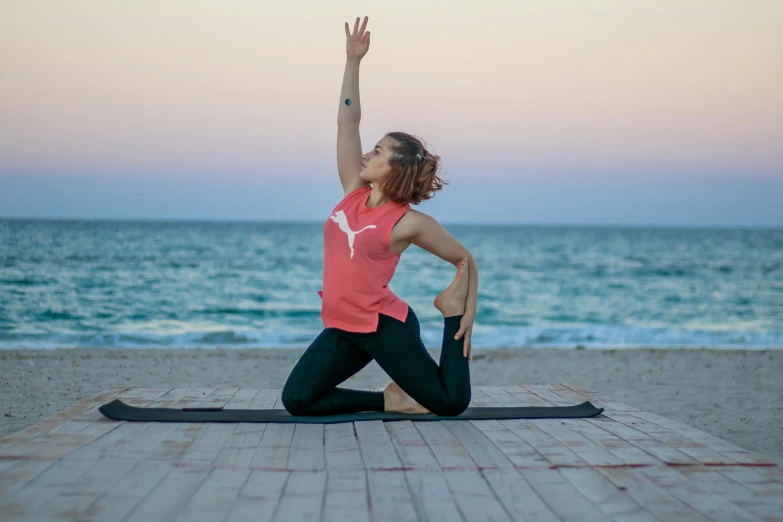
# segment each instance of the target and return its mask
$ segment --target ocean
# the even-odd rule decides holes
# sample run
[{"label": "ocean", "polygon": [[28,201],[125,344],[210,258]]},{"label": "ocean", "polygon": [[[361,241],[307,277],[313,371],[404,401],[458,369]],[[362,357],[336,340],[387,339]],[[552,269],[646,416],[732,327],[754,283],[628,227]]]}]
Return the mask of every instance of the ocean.
[{"label": "ocean", "polygon": [[[2,219],[0,223],[0,348],[107,347],[219,347],[223,348],[306,347],[322,331],[319,291],[323,273],[323,223],[48,220]],[[480,225],[443,225],[472,252],[479,270],[479,295],[472,342],[475,348],[514,346],[579,348],[690,347],[765,349],[783,347],[783,229],[738,229]],[[402,256],[390,288],[414,309],[420,320],[424,345],[435,349],[441,346],[443,319],[432,303],[436,295],[448,286],[456,271],[452,265],[413,245]]]}]

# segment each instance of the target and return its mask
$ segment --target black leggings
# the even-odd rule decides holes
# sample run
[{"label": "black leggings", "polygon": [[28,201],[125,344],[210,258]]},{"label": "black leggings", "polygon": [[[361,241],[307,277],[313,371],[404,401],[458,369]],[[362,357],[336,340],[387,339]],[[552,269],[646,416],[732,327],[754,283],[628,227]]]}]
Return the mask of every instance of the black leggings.
[{"label": "black leggings", "polygon": [[409,305],[405,323],[381,313],[376,331],[368,333],[356,333],[337,328],[326,328],[313,341],[292,370],[282,392],[283,406],[293,415],[322,415],[384,410],[384,393],[340,388],[336,387],[375,359],[381,368],[412,398],[433,413],[445,416],[459,415],[467,408],[471,398],[469,360],[463,355],[464,335],[457,341],[454,337],[459,329],[462,315],[444,317],[444,327],[440,365],[436,363],[427,351],[421,339],[418,318]]}]

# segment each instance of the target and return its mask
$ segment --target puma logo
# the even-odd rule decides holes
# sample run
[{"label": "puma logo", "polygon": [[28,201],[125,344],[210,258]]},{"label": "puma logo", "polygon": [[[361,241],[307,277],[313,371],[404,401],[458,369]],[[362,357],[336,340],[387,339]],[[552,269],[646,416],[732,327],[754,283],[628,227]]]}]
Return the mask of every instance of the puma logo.
[{"label": "puma logo", "polygon": [[348,237],[348,243],[351,250],[351,253],[350,257],[353,258],[354,254],[354,248],[353,248],[355,236],[359,233],[367,229],[373,229],[377,227],[374,225],[369,225],[355,232],[351,230],[348,224],[346,215],[341,209],[328,218],[330,219],[338,224],[340,229],[346,233]]}]

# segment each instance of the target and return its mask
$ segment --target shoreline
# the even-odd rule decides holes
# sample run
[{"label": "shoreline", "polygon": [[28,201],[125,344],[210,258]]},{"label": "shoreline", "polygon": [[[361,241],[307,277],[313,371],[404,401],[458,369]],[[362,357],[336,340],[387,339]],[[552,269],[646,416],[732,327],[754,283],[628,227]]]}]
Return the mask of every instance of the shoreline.
[{"label": "shoreline", "polygon": [[[474,348],[471,366],[471,383],[482,386],[571,383],[586,386],[604,395],[647,411],[683,422],[749,450],[758,452],[783,466],[783,359],[783,349],[663,348],[505,348]],[[41,349],[0,349],[0,436],[22,429],[110,387],[122,385],[138,387],[213,387],[281,388],[304,348],[93,348],[64,347]],[[391,380],[374,361],[342,385],[351,388],[382,388]],[[429,349],[436,361],[440,350]]]}]

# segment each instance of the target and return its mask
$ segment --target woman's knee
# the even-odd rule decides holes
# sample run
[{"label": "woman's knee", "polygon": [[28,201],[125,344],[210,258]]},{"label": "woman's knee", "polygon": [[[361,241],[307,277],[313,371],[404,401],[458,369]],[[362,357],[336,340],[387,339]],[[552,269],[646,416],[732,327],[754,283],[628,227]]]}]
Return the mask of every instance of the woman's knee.
[{"label": "woman's knee", "polygon": [[471,397],[470,391],[468,389],[467,393],[463,393],[453,397],[451,397],[437,405],[433,405],[433,408],[429,408],[432,413],[441,416],[457,416],[463,413],[468,407]]},{"label": "woman's knee", "polygon": [[283,405],[288,412],[293,415],[306,415],[306,412],[311,403],[310,399],[301,387],[298,387],[289,380],[285,385],[282,392],[281,398]]}]

